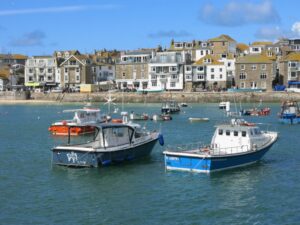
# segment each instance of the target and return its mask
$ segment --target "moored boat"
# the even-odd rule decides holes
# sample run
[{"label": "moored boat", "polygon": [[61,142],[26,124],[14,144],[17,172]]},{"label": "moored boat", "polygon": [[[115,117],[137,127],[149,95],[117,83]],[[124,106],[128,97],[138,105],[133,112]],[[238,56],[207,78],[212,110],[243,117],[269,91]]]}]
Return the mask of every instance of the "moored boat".
[{"label": "moored boat", "polygon": [[168,100],[170,101],[166,101],[162,104],[161,111],[162,113],[167,114],[177,113],[180,112],[180,108],[177,102],[178,101],[172,100]]},{"label": "moored boat", "polygon": [[219,109],[225,109],[227,108],[225,107],[230,108],[230,103],[228,100],[227,102],[223,101],[219,103]]},{"label": "moored boat", "polygon": [[284,101],[281,106],[281,110],[279,114],[278,113],[279,119],[279,121],[286,124],[296,124],[300,123],[300,112],[298,104],[296,101]]},{"label": "moored boat", "polygon": [[139,114],[132,112],[131,112],[129,116],[130,120],[148,120],[149,118],[148,114],[145,113]]},{"label": "moored boat", "polygon": [[61,135],[65,136],[68,135],[69,129],[70,127],[70,135],[75,136],[90,133],[94,133],[95,129],[94,125],[96,125],[100,123],[106,122],[110,120],[110,117],[106,115],[101,114],[100,109],[91,108],[87,107],[82,108],[84,109],[78,109],[66,110],[62,111],[65,113],[70,112],[74,112],[74,116],[72,120],[64,120],[53,123],[48,129],[53,135]]},{"label": "moored boat", "polygon": [[159,114],[155,114],[152,116],[152,120],[157,121],[168,121],[172,120],[172,119],[171,115],[167,114],[163,114],[157,115]]},{"label": "moored boat", "polygon": [[167,170],[177,170],[208,173],[214,171],[228,169],[243,166],[253,163],[261,159],[276,141],[278,136],[278,132],[266,131],[262,131],[254,124],[245,122],[244,120],[238,119],[232,119],[230,123],[217,126],[210,145],[193,145],[185,147],[185,149],[181,146],[180,148],[172,147],[168,148],[163,152],[165,159],[165,165]]},{"label": "moored boat", "polygon": [[259,108],[245,109],[241,110],[241,115],[248,116],[266,116],[270,114],[271,110],[270,108],[266,107],[264,108]]},{"label": "moored boat", "polygon": [[189,121],[192,122],[208,122],[209,120],[209,118],[201,117],[189,117]]},{"label": "moored boat", "polygon": [[156,143],[159,139],[160,144],[163,144],[163,139],[162,135],[155,131],[150,132],[142,129],[140,125],[131,123],[123,124],[104,123],[96,126],[97,132],[94,139],[85,143],[72,145],[69,136],[69,140],[67,145],[58,146],[52,149],[52,160],[53,164],[78,167],[97,167],[125,161],[129,161],[144,157],[150,154]]},{"label": "moored boat", "polygon": [[188,104],[184,102],[182,102],[181,104],[180,102],[180,107],[188,107]]}]

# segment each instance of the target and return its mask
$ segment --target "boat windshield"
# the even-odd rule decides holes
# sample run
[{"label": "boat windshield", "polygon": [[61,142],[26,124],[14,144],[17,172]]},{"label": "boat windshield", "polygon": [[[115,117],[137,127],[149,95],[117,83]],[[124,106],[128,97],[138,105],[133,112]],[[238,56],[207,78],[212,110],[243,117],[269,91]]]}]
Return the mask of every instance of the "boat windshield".
[{"label": "boat windshield", "polygon": [[130,144],[131,138],[132,138],[133,130],[128,127],[109,127],[103,129],[104,145],[104,147],[111,147],[123,145],[128,144]]}]

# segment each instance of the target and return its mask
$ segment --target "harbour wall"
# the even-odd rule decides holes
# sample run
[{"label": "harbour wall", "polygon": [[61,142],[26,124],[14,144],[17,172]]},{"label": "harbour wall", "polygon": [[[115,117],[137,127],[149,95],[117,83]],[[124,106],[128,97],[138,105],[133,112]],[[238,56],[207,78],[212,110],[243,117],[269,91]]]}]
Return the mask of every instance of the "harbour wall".
[{"label": "harbour wall", "polygon": [[30,96],[30,92],[26,91],[0,91],[0,100],[12,101],[17,100],[27,100],[31,98]]},{"label": "harbour wall", "polygon": [[[300,102],[300,93],[280,92],[254,92],[240,93],[218,92],[177,92],[167,93],[169,92],[161,93],[149,93],[145,94],[130,92],[120,93],[122,92],[113,92],[110,97],[114,99],[114,102],[135,103],[160,103],[166,100],[171,99],[177,100],[178,102],[195,103],[215,103],[223,101],[238,102],[258,102],[261,100],[264,102],[281,102],[285,100],[292,99]],[[97,93],[31,93],[31,99],[42,101],[69,102],[107,102],[106,98],[108,97],[108,92],[99,92]]]}]

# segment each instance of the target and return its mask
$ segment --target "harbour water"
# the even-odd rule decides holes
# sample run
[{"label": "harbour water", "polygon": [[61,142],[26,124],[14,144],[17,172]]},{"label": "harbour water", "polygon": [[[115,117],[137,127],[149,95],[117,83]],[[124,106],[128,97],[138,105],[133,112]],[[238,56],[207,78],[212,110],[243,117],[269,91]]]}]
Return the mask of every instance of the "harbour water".
[{"label": "harbour water", "polygon": [[[101,168],[85,168],[79,169],[55,166],[51,165],[51,148],[66,139],[53,137],[48,131],[48,126],[55,121],[72,117],[71,114],[61,113],[65,109],[81,107],[83,105],[4,105],[0,106],[0,208],[0,224],[299,224],[300,218],[299,207],[300,185],[300,125],[285,125],[278,123],[277,114],[280,109],[279,104],[270,104],[272,115],[265,117],[245,117],[249,122],[268,123],[273,125],[268,128],[280,132],[279,139],[261,161],[250,166],[211,174],[196,174],[184,172],[165,172],[162,152],[164,148],[157,144],[150,157],[139,161]],[[180,114],[173,116],[173,120],[161,122],[145,121],[140,123],[150,129],[161,130],[164,135],[165,145],[181,144],[201,141],[208,144],[214,131],[214,125],[225,120],[222,110],[218,110],[218,104],[190,104],[188,108],[184,108]],[[160,112],[160,104],[125,104],[125,110],[139,113],[146,112],[150,114]],[[209,122],[190,123],[188,117],[209,117]],[[105,110],[106,106],[100,105]]]}]

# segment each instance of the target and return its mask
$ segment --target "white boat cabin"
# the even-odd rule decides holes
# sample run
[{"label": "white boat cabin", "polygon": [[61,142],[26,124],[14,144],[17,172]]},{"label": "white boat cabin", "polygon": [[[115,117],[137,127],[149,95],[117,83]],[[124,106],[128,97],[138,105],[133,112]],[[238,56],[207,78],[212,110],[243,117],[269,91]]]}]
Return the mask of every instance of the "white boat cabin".
[{"label": "white boat cabin", "polygon": [[77,124],[98,123],[106,121],[105,120],[105,116],[104,116],[100,113],[100,109],[96,109],[84,108],[83,109],[65,110],[62,112],[74,112],[73,122]]},{"label": "white boat cabin", "polygon": [[270,141],[270,137],[262,132],[258,127],[253,124],[247,123],[239,120],[238,122],[233,121],[231,124],[219,125],[216,130],[212,139],[211,143],[211,147],[213,150],[223,152],[227,154],[232,153],[246,152],[247,151],[256,150]]}]

